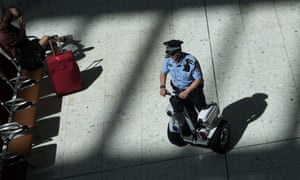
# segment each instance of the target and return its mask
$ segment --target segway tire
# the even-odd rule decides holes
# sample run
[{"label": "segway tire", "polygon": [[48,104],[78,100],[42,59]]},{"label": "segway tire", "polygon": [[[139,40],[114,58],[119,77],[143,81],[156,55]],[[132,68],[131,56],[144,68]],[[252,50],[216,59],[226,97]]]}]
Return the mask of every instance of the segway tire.
[{"label": "segway tire", "polygon": [[179,133],[175,133],[170,131],[169,128],[169,127],[168,125],[167,132],[168,138],[171,143],[177,146],[181,147],[187,145],[187,144],[182,138]]},{"label": "segway tire", "polygon": [[210,144],[210,148],[215,152],[221,154],[225,154],[227,153],[229,149],[230,133],[230,126],[228,122],[224,120],[222,120],[219,125]]}]

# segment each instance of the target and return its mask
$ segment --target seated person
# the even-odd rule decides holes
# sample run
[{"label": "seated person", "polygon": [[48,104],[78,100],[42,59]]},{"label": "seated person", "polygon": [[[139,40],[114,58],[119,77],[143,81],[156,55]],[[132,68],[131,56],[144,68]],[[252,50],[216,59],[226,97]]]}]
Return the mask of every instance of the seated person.
[{"label": "seated person", "polygon": [[[6,12],[3,17],[0,17],[0,46],[9,56],[13,58],[17,58],[17,60],[24,69],[30,70],[34,70],[42,66],[42,62],[38,62],[45,58],[45,51],[49,49],[49,40],[51,40],[55,46],[53,50],[58,51],[56,44],[57,41],[65,42],[73,39],[73,35],[69,35],[60,37],[56,36],[44,36],[40,39],[36,39],[31,41],[27,39],[25,29],[25,24],[21,15],[16,8],[9,8]],[[18,22],[19,28],[16,27],[11,24],[14,16],[18,17]]]}]

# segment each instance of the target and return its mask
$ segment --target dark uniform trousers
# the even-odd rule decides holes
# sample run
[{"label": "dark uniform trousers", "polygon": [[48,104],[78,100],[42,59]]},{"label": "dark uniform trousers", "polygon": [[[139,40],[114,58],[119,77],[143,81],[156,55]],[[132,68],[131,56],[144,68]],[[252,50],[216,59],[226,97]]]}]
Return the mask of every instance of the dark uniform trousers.
[{"label": "dark uniform trousers", "polygon": [[[179,103],[182,105],[184,105],[187,109],[192,119],[192,120],[196,120],[197,116],[197,114],[195,111],[194,107],[195,105],[198,110],[199,111],[207,105],[206,102],[206,100],[203,92],[203,88],[204,86],[202,82],[198,87],[191,92],[190,93],[187,98],[188,99],[179,99]],[[176,94],[178,94],[185,89],[180,89],[174,86],[171,81],[171,85],[172,87],[176,92]]]}]

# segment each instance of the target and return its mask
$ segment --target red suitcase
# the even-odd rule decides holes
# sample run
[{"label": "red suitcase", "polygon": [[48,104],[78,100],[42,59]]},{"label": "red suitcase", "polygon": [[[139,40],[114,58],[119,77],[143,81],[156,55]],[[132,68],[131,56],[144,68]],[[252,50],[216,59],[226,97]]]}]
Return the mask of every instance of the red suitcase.
[{"label": "red suitcase", "polygon": [[48,66],[49,74],[50,77],[55,91],[57,95],[63,95],[78,91],[82,89],[82,82],[80,76],[80,71],[78,66],[74,60],[73,52],[69,51],[65,51],[56,54],[48,55],[46,58],[46,62]]}]

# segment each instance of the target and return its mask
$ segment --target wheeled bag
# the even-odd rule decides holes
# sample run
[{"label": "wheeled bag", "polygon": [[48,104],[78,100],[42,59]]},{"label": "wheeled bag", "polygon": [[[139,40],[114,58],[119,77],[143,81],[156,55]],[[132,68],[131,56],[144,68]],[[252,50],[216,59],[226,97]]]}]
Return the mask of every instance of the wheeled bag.
[{"label": "wheeled bag", "polygon": [[54,89],[55,93],[58,95],[64,95],[81,90],[82,88],[82,82],[80,76],[80,71],[78,66],[74,59],[74,54],[70,51],[65,51],[57,53],[55,53],[52,49],[52,55],[48,55],[46,58],[46,62],[48,66],[49,75],[51,79]]}]

